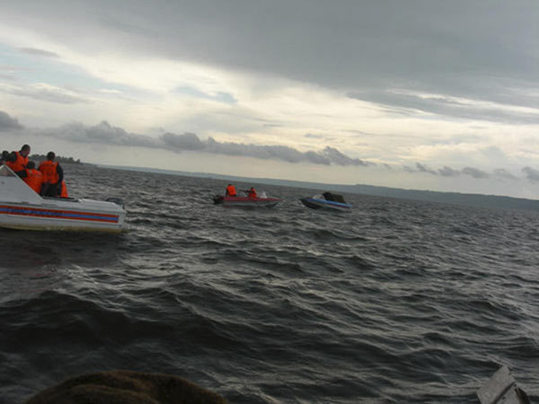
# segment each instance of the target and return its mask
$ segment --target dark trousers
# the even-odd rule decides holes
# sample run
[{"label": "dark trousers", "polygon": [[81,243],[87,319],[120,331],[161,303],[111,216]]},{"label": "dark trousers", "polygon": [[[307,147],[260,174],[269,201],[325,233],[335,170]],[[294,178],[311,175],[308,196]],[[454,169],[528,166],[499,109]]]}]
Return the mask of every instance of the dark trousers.
[{"label": "dark trousers", "polygon": [[49,184],[51,183],[44,183],[42,187],[41,194],[43,196],[54,197],[58,197],[60,194],[59,183]]}]

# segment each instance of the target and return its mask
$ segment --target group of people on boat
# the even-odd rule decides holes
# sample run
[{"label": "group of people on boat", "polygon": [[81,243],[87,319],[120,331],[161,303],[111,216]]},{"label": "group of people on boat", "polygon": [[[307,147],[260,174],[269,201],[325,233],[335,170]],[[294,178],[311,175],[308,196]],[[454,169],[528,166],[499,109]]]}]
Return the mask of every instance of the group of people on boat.
[{"label": "group of people on boat", "polygon": [[65,183],[63,170],[59,163],[55,160],[56,157],[54,152],[48,152],[46,160],[40,163],[37,169],[35,161],[29,161],[29,156],[31,148],[28,144],[24,144],[19,151],[14,151],[10,153],[4,150],[0,159],[0,165],[4,164],[17,174],[21,179],[37,193],[43,196],[68,198],[67,188]]},{"label": "group of people on boat", "polygon": [[[229,185],[226,187],[225,196],[228,197],[237,197],[237,194],[235,186],[231,184],[227,184]],[[248,198],[255,199],[257,198],[257,194],[255,188],[254,190],[254,186],[249,188],[251,189],[242,191],[246,193]]]}]

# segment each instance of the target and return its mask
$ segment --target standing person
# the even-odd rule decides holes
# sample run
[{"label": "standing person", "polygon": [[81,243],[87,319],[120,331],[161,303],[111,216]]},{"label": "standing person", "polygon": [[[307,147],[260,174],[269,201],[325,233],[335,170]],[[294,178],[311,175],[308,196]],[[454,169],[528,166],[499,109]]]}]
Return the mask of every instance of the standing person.
[{"label": "standing person", "polygon": [[26,144],[21,147],[20,151],[16,152],[12,152],[9,160],[4,163],[9,167],[18,175],[23,178],[26,176],[26,167],[28,163],[28,156],[31,150],[30,145]]},{"label": "standing person", "polygon": [[229,185],[227,186],[225,196],[229,196],[236,197],[237,195],[235,187],[231,184],[227,184]]},{"label": "standing person", "polygon": [[29,161],[26,169],[27,175],[23,178],[24,182],[30,186],[36,193],[40,194],[41,192],[43,181],[43,175],[41,171],[35,169],[35,164],[33,161]]},{"label": "standing person", "polygon": [[61,190],[60,185],[63,180],[63,170],[59,163],[54,161],[55,157],[55,153],[51,151],[47,155],[47,160],[42,162],[39,167],[39,169],[43,175],[43,188],[41,194],[44,196],[49,196],[56,197],[60,195]]}]

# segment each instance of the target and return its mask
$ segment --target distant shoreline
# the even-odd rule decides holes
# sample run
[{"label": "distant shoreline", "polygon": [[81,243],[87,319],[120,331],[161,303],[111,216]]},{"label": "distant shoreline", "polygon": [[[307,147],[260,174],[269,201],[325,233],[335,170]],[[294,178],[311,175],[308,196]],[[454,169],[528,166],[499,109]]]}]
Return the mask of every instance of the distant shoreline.
[{"label": "distant shoreline", "polygon": [[521,209],[526,210],[539,211],[539,200],[496,195],[462,193],[406,189],[357,184],[353,185],[333,184],[265,178],[254,178],[210,173],[190,172],[139,167],[97,164],[96,166],[106,168],[162,174],[177,175],[198,178],[207,178],[226,181],[242,182],[252,184],[261,184],[301,188],[313,190],[322,190],[382,197],[459,205],[490,208]]},{"label": "distant shoreline", "polygon": [[[87,165],[87,163],[84,163],[79,160],[81,159],[76,159],[76,160],[72,157],[56,156],[54,160],[60,163],[71,164]],[[38,154],[33,154],[29,156],[29,160],[38,161],[42,161],[47,160],[47,156],[46,155]]]}]

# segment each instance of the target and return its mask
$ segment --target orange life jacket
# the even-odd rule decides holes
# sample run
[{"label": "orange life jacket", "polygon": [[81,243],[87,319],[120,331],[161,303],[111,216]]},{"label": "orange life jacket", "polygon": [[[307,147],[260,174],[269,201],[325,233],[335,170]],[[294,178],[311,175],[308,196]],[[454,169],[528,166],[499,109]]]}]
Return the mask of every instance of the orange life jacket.
[{"label": "orange life jacket", "polygon": [[233,185],[229,185],[228,187],[227,185],[226,192],[227,196],[236,196],[236,190],[234,186]]},{"label": "orange life jacket", "polygon": [[35,169],[27,169],[26,172],[27,172],[27,176],[23,179],[35,192],[39,194],[41,191],[42,186],[43,182],[43,175],[39,170]]},{"label": "orange life jacket", "polygon": [[16,158],[17,159],[13,162],[6,161],[6,165],[12,169],[15,172],[21,171],[25,169],[28,162],[28,157],[24,157],[19,153],[21,152],[15,152]]},{"label": "orange life jacket", "polygon": [[255,190],[253,189],[255,188],[253,188],[249,190],[248,195],[249,198],[257,198],[257,194]]},{"label": "orange life jacket", "polygon": [[59,179],[59,174],[58,176],[57,170],[58,162],[54,162],[49,160],[45,160],[40,164],[39,169],[43,174],[43,182],[45,183],[54,184],[58,183]]},{"label": "orange life jacket", "polygon": [[69,198],[68,193],[65,181],[63,180],[62,179],[61,186],[61,192],[60,197],[65,198]]}]

